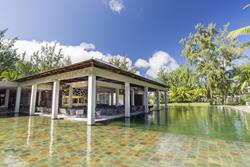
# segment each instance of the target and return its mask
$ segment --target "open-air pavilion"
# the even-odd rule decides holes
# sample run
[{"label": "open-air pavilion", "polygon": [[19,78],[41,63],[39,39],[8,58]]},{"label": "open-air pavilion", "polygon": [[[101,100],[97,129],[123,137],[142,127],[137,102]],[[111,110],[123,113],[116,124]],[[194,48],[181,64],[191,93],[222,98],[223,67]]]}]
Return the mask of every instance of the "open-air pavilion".
[{"label": "open-air pavilion", "polygon": [[39,114],[44,115],[51,116],[52,119],[62,118],[69,119],[77,119],[86,121],[88,125],[92,125],[97,121],[122,117],[130,117],[130,116],[149,112],[149,92],[154,92],[156,96],[156,102],[157,110],[160,110],[160,97],[164,98],[165,109],[167,106],[167,100],[166,85],[157,82],[129,72],[120,69],[103,61],[95,59],[91,59],[82,62],[44,72],[19,79],[13,82],[3,81],[0,82],[0,112],[15,112],[13,113],[25,112],[31,115]]}]

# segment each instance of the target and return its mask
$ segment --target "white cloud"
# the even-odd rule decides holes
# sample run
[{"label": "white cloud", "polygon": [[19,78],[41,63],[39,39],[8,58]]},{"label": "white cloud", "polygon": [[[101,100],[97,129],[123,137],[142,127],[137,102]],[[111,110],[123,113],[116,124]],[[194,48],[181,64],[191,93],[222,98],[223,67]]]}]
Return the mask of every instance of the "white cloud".
[{"label": "white cloud", "polygon": [[[52,45],[56,43],[57,43],[57,49],[62,49],[62,53],[66,56],[70,56],[72,63],[75,63],[93,58],[97,58],[106,61],[113,57],[125,57],[124,55],[116,54],[103,53],[103,52],[96,50],[96,48],[94,44],[90,43],[84,43],[84,42],[78,45],[64,45],[59,43],[55,41],[48,42],[46,41],[42,41],[44,42],[34,40],[30,41],[26,40],[17,40],[14,46],[17,50],[17,52],[21,54],[21,53],[26,52],[26,56],[25,58],[26,60],[30,60],[31,55],[42,48],[40,47],[47,44]],[[179,66],[173,57],[172,57],[167,53],[163,51],[157,51],[147,60],[142,59],[138,59],[134,64],[136,68],[141,69],[146,69],[146,75],[152,78],[157,78],[157,75],[161,68],[163,68],[170,71],[175,69]],[[129,66],[132,66],[133,64],[132,60],[127,57],[126,57],[129,62]],[[141,75],[139,72],[137,74]]]},{"label": "white cloud", "polygon": [[157,78],[157,76],[161,68],[163,68],[170,71],[174,70],[179,67],[179,66],[175,59],[168,54],[167,52],[161,51],[157,51],[148,59],[150,60],[139,59],[136,61],[135,66],[138,68],[142,68],[147,69],[146,74],[148,76],[152,78]]},{"label": "white cloud", "polygon": [[[26,52],[26,56],[25,58],[26,60],[30,60],[31,55],[35,52],[39,50],[40,50],[41,46],[47,44],[52,45],[56,43],[57,43],[57,49],[62,49],[62,53],[66,56],[68,56],[71,58],[72,62],[73,63],[74,63],[86,60],[93,58],[96,58],[101,59],[107,61],[112,57],[114,56],[121,57],[125,57],[125,56],[117,54],[118,55],[106,54],[99,51],[95,50],[95,45],[91,43],[82,43],[78,45],[73,46],[71,45],[63,45],[54,41],[49,42],[43,41],[43,42],[32,40],[33,41],[23,40],[17,40],[14,46],[17,50],[17,52],[21,54],[21,53]],[[127,58],[129,62],[130,65],[132,65],[132,61],[128,58]]]},{"label": "white cloud", "polygon": [[110,0],[109,2],[109,6],[112,11],[119,13],[123,10],[124,10],[125,7],[123,3],[123,0]]},{"label": "white cloud", "polygon": [[138,68],[149,68],[150,66],[148,62],[145,60],[140,58],[135,62],[135,66]]}]

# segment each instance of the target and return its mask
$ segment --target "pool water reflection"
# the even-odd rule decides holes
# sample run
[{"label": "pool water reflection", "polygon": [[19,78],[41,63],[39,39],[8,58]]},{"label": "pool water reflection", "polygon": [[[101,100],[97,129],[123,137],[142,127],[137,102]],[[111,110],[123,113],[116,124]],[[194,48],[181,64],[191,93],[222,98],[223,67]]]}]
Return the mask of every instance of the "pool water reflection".
[{"label": "pool water reflection", "polygon": [[0,166],[110,166],[117,166],[121,167],[132,166],[218,166],[250,166],[250,133],[249,129],[250,117],[248,114],[208,107],[194,107],[190,108],[176,107],[170,107],[168,111],[155,112],[151,115],[143,115],[127,119],[122,119],[104,123],[106,124],[99,123],[95,126],[87,126],[81,122],[75,122],[60,120],[51,121],[49,118],[36,116],[32,117],[25,116],[15,117],[0,117]]},{"label": "pool water reflection", "polygon": [[[204,106],[198,107],[176,106],[174,107],[169,107],[168,111],[155,112],[149,116],[145,115],[146,116],[142,115],[130,118],[130,127],[137,128],[142,128],[146,129],[172,133],[182,134],[194,136],[200,136],[216,138],[227,140],[237,140],[246,141],[250,142],[250,114],[241,112],[238,112],[228,108],[223,108]],[[122,125],[124,124],[121,118],[120,120],[112,121],[111,124]]]}]

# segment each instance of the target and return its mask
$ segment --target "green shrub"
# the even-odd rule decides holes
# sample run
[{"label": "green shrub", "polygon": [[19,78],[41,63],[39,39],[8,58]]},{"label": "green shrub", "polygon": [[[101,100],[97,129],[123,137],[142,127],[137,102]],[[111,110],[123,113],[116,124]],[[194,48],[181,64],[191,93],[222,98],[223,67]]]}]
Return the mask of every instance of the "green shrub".
[{"label": "green shrub", "polygon": [[243,97],[244,101],[246,102],[250,102],[250,93],[245,93]]}]

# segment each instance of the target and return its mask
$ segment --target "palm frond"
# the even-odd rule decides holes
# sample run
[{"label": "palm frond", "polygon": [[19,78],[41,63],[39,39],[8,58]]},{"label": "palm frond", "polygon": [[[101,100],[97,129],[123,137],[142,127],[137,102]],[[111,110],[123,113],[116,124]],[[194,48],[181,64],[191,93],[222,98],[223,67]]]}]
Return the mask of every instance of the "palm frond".
[{"label": "palm frond", "polygon": [[246,42],[242,44],[238,49],[239,52],[241,53],[247,49],[250,48],[250,42]]},{"label": "palm frond", "polygon": [[248,26],[238,29],[235,30],[230,32],[228,36],[234,38],[240,35],[249,34],[250,34],[250,26]]},{"label": "palm frond", "polygon": [[247,5],[243,7],[243,10],[248,9],[246,8],[250,7],[250,4],[247,4]]},{"label": "palm frond", "polygon": [[242,83],[241,88],[242,92],[248,85],[248,82],[246,81]]}]

